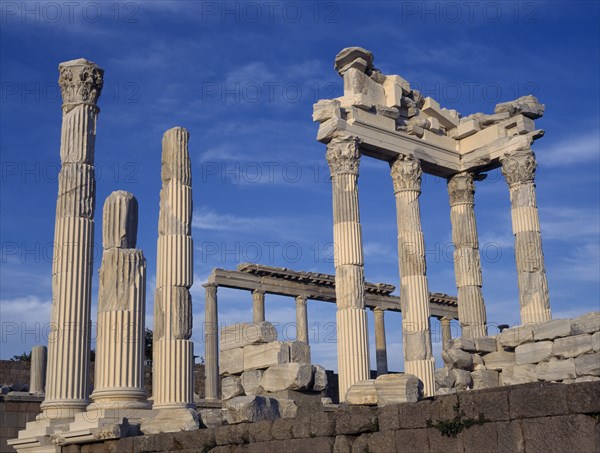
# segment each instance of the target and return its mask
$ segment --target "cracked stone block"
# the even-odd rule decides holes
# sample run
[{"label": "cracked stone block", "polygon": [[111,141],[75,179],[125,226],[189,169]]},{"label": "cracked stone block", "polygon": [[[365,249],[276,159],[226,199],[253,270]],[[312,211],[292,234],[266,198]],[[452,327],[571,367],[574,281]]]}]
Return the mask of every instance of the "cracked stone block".
[{"label": "cracked stone block", "polygon": [[222,399],[227,400],[244,394],[244,389],[241,383],[241,378],[236,376],[231,376],[222,380],[221,385]]},{"label": "cracked stone block", "polygon": [[542,341],[540,342],[523,344],[516,347],[515,351],[517,364],[538,363],[549,359],[552,355],[553,343],[550,341]]},{"label": "cracked stone block", "polygon": [[312,381],[312,365],[295,363],[286,363],[268,368],[264,373],[261,380],[261,387],[268,392],[275,392],[285,390],[304,390],[308,389]]},{"label": "cracked stone block", "polygon": [[275,327],[269,322],[261,322],[259,323],[238,323],[222,328],[220,332],[220,350],[223,351],[239,348],[250,345],[273,342],[277,340],[277,333]]},{"label": "cracked stone block", "polygon": [[420,380],[415,376],[411,374],[387,374],[376,377],[374,384],[377,398],[377,406],[384,406],[390,404],[405,402],[416,402],[419,398],[419,392]]},{"label": "cracked stone block", "polygon": [[556,357],[563,358],[573,358],[586,353],[592,351],[593,347],[592,342],[592,336],[588,334],[574,336],[556,339],[553,344],[553,353]]},{"label": "cracked stone block", "polygon": [[371,380],[360,381],[351,385],[346,394],[346,403],[352,405],[377,405],[377,392],[375,386],[375,380],[369,379]]},{"label": "cracked stone block", "polygon": [[561,380],[576,378],[576,369],[574,360],[572,358],[565,360],[557,360],[549,362],[537,363],[536,370],[537,379],[547,381],[563,381]]}]

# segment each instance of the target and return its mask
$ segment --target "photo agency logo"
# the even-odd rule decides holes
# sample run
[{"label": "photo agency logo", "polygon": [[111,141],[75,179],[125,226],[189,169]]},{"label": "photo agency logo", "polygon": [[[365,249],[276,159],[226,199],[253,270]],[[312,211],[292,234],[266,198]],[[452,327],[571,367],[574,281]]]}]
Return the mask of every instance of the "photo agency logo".
[{"label": "photo agency logo", "polygon": [[97,23],[101,21],[107,21],[125,23],[135,23],[139,22],[140,3],[136,2],[124,1],[64,1],[60,2],[50,1],[1,1],[0,6],[0,23],[14,22],[23,24],[54,23],[64,23],[71,24],[79,22],[90,23]]},{"label": "photo agency logo", "polygon": [[251,24],[272,24],[279,23],[294,24],[303,22],[322,23],[337,23],[339,19],[340,6],[338,2],[327,1],[297,2],[266,1],[262,2],[234,2],[226,1],[214,2],[202,1],[201,6],[201,23],[205,24],[214,23],[221,25],[246,23]]},{"label": "photo agency logo", "polygon": [[530,1],[508,1],[504,2],[488,1],[451,1],[447,2],[437,1],[402,1],[401,6],[401,23],[415,22],[440,24],[445,23],[465,23],[469,24],[478,23],[488,23],[509,22],[526,24],[539,22],[541,13],[539,3]]}]

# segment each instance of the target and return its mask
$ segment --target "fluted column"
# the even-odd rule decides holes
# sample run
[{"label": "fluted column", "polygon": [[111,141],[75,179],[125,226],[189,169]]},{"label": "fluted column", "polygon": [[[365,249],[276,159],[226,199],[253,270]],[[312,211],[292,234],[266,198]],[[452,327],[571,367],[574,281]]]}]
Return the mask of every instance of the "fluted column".
[{"label": "fluted column", "polygon": [[518,278],[521,319],[521,324],[539,323],[551,320],[551,314],[547,280],[545,270],[539,219],[537,206],[534,180],[537,165],[534,153],[528,147],[503,156],[501,160],[502,166],[502,172],[508,184],[510,192],[512,224],[512,228],[515,239],[515,255]]},{"label": "fluted column", "polygon": [[432,355],[430,331],[430,314],[428,281],[426,275],[425,246],[421,224],[419,200],[422,170],[419,161],[411,156],[400,156],[391,164],[391,174],[393,181],[396,201],[397,215],[399,266],[401,281],[401,295],[403,343],[405,360],[405,371],[418,377],[423,383],[424,396],[432,396],[434,392],[434,359]]},{"label": "fluted column", "polygon": [[327,146],[327,159],[331,174],[333,201],[334,243],[334,258],[336,281],[336,295],[337,309],[336,313],[338,344],[339,397],[341,402],[345,401],[346,392],[350,386],[356,382],[369,379],[369,363],[368,335],[364,296],[364,269],[362,239],[358,201],[358,189],[357,184],[360,155],[359,150],[359,141],[356,137],[341,136],[333,138]]},{"label": "fluted column", "polygon": [[255,289],[257,290],[252,291],[253,303],[253,322],[256,323],[265,322],[265,292],[259,289]]},{"label": "fluted column", "polygon": [[87,410],[105,408],[118,409],[126,407],[130,408],[145,409],[150,407],[144,387],[144,355],[146,262],[142,250],[136,249],[138,209],[137,201],[132,194],[124,191],[115,191],[108,196],[105,202],[103,212],[103,254],[99,277],[97,330],[94,391],[91,396],[93,403]]},{"label": "fluted column", "polygon": [[45,394],[46,398],[42,405],[43,419],[72,419],[76,413],[83,412],[88,404],[88,380],[89,376],[91,288],[92,278],[95,198],[94,153],[97,115],[99,110],[96,104],[103,85],[103,70],[93,63],[83,59],[78,59],[59,64],[59,81],[63,102],[63,108],[60,154],[62,165],[60,172],[56,216],[52,273],[52,300],[51,330],[48,340],[48,363]]},{"label": "fluted column", "polygon": [[44,392],[46,375],[47,359],[47,348],[44,346],[33,346],[31,353],[31,359],[30,378],[29,393],[39,396],[43,396]]},{"label": "fluted column", "polygon": [[388,373],[387,349],[384,316],[385,310],[378,307],[373,308],[375,331],[376,353],[377,375],[380,376]]},{"label": "fluted column", "polygon": [[205,291],[205,379],[205,400],[219,400],[218,390],[219,382],[218,357],[218,310],[217,293],[218,287],[216,283],[208,283],[204,285]]},{"label": "fluted column", "polygon": [[308,336],[309,338],[308,332],[307,298],[304,296],[298,296],[295,298],[296,306],[296,325],[297,333],[296,340],[304,342],[308,344],[309,343]]},{"label": "fluted column", "polygon": [[469,172],[463,172],[455,175],[448,180],[448,188],[451,211],[452,237],[454,245],[454,264],[456,284],[458,291],[458,306],[459,320],[461,327],[462,337],[470,339],[487,335],[487,326],[485,305],[481,289],[482,285],[482,276],[479,251],[479,246],[474,206],[474,196],[475,188],[473,174]]},{"label": "fluted column", "polygon": [[165,132],[162,143],[162,187],[160,195],[159,234],[157,252],[157,268],[155,302],[153,365],[153,388],[154,408],[193,408],[193,344],[190,340],[192,331],[192,304],[189,290],[193,282],[193,245],[191,236],[192,202],[191,171],[188,150],[189,133],[184,128],[176,127]]},{"label": "fluted column", "polygon": [[442,343],[442,348],[443,350],[447,349],[447,345],[448,341],[452,339],[451,326],[451,319],[446,317],[442,317],[440,320],[441,331]]}]

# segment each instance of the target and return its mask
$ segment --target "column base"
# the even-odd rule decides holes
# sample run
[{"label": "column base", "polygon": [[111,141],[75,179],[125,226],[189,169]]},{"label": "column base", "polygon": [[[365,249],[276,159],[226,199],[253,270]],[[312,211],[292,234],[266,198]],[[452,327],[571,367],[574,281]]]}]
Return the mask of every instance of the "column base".
[{"label": "column base", "polygon": [[61,448],[58,444],[54,443],[52,436],[58,433],[68,430],[69,425],[69,421],[64,419],[53,420],[47,418],[43,418],[41,413],[37,420],[27,423],[25,429],[19,431],[17,438],[8,440],[7,445],[12,447],[18,452],[55,453],[61,453]]},{"label": "column base", "polygon": [[143,434],[154,434],[170,432],[191,431],[199,429],[199,420],[197,412],[193,409],[188,408],[164,409],[155,409],[152,412],[151,416],[142,419],[140,429]]},{"label": "column base", "polygon": [[427,397],[434,396],[435,392],[435,378],[434,380],[435,363],[433,358],[430,359],[405,361],[405,372],[417,376],[421,381],[423,385],[423,397]]}]

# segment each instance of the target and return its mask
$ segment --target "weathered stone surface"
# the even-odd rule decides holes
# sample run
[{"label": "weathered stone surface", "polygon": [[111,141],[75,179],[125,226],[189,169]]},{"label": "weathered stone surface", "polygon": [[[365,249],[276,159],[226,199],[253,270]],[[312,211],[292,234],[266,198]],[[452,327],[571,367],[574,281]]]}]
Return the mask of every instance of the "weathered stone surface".
[{"label": "weathered stone surface", "polygon": [[200,420],[201,423],[208,428],[212,428],[222,426],[224,422],[225,418],[226,411],[222,409],[218,408],[210,408],[208,409],[201,409],[198,411]]},{"label": "weathered stone surface", "polygon": [[272,439],[271,430],[272,422],[268,420],[261,421],[249,424],[248,429],[249,441],[255,443],[264,442],[268,441]]},{"label": "weathered stone surface", "polygon": [[318,122],[323,122],[333,117],[341,118],[340,102],[337,100],[328,100],[324,99],[319,101],[313,105],[313,121]]},{"label": "weathered stone surface", "polygon": [[[600,381],[600,377],[596,376],[581,376],[583,377],[579,377],[574,380],[575,383],[589,382],[593,382]],[[566,380],[562,382],[564,383],[568,380]]]},{"label": "weathered stone surface", "polygon": [[472,359],[473,357],[473,370],[484,369],[486,369],[483,358],[480,354],[473,354]]},{"label": "weathered stone surface", "polygon": [[375,386],[375,380],[370,380],[360,381],[353,384],[348,390],[346,394],[346,403],[353,405],[377,405],[377,392]]},{"label": "weathered stone surface", "polygon": [[103,207],[102,232],[104,249],[115,248],[129,249],[136,248],[138,215],[138,204],[136,199],[131,193],[120,190],[112,192],[106,199]]},{"label": "weathered stone surface", "polygon": [[[289,420],[282,419],[278,419],[273,422],[271,429],[271,433],[274,439],[280,440],[284,440],[292,438],[293,421]],[[280,410],[281,413],[281,407]]]},{"label": "weathered stone surface", "polygon": [[548,340],[552,340],[556,338],[563,337],[571,335],[571,329],[572,319],[556,319],[542,323],[535,326],[533,334],[536,341]]},{"label": "weathered stone surface", "polygon": [[554,341],[552,351],[554,355],[560,358],[569,358],[576,357],[582,354],[592,351],[593,346],[592,343],[592,336],[588,334],[581,335],[577,335],[563,338],[559,338]]},{"label": "weathered stone surface", "polygon": [[473,381],[473,389],[475,390],[488,388],[499,387],[499,372],[492,370],[477,370],[470,373]]},{"label": "weathered stone surface", "polygon": [[598,423],[594,418],[584,415],[566,415],[564,416],[539,418],[522,420],[521,423],[526,444],[533,447],[526,450],[528,451],[537,452],[591,452],[598,451]]},{"label": "weathered stone surface", "polygon": [[497,341],[496,337],[479,337],[474,339],[475,347],[475,352],[486,353],[491,353],[497,351]]},{"label": "weathered stone surface", "polygon": [[275,392],[285,390],[300,390],[307,389],[312,381],[312,366],[307,364],[291,363],[286,363],[270,367],[263,373],[260,386],[266,391],[271,392]]},{"label": "weathered stone surface", "polygon": [[471,352],[476,350],[474,341],[464,338],[459,337],[457,338],[453,338],[448,341],[447,348],[450,349],[462,349],[460,350]]},{"label": "weathered stone surface", "polygon": [[326,371],[324,367],[320,365],[313,365],[313,384],[312,391],[323,391],[327,387],[328,381]]},{"label": "weathered stone surface", "polygon": [[349,69],[352,68],[365,72],[373,67],[373,62],[374,58],[372,52],[360,47],[349,47],[341,50],[335,57],[334,68],[341,76]]},{"label": "weathered stone surface", "polygon": [[380,406],[404,402],[416,402],[419,398],[419,391],[420,381],[416,376],[409,374],[386,374],[378,377],[374,382],[374,386],[376,391],[377,403]]},{"label": "weathered stone surface", "polygon": [[514,348],[519,345],[525,343],[530,342],[534,340],[533,331],[533,326],[525,325],[506,329],[499,334],[498,339],[501,346],[509,348]]},{"label": "weathered stone surface", "polygon": [[537,379],[547,381],[561,381],[565,379],[576,378],[576,369],[574,360],[572,358],[565,360],[558,360],[547,362],[537,363],[536,370]]},{"label": "weathered stone surface", "polygon": [[435,370],[434,377],[436,385],[436,389],[445,388],[453,388],[456,380],[456,375],[448,368],[445,367]]},{"label": "weathered stone surface", "polygon": [[273,420],[280,417],[279,409],[277,400],[271,398],[267,398],[259,396],[240,396],[224,402],[224,407],[227,411],[227,423],[232,424],[243,422],[255,422],[263,420]]},{"label": "weathered stone surface", "polygon": [[377,431],[377,408],[365,407],[346,407],[340,409],[337,414],[336,421],[336,434],[352,434],[357,435],[363,433]]},{"label": "weathered stone surface", "polygon": [[431,450],[429,448],[428,429],[402,429],[397,431],[396,432],[396,452],[403,453],[411,453],[415,452],[415,447],[417,444],[423,453],[427,453]]},{"label": "weathered stone surface", "polygon": [[289,363],[289,359],[290,355],[289,350],[289,346],[286,342],[274,341],[269,343],[247,346],[243,348],[243,370],[264,369],[277,365]]},{"label": "weathered stone surface", "polygon": [[579,317],[572,320],[571,334],[575,335],[587,333],[594,333],[600,331],[600,312],[592,312]]},{"label": "weathered stone surface", "polygon": [[504,368],[500,376],[500,384],[504,386],[522,384],[537,381],[536,365],[532,364],[524,364],[522,365],[516,365]]},{"label": "weathered stone surface", "polygon": [[227,400],[244,394],[244,389],[242,386],[240,377],[234,376],[224,378],[221,383],[222,391],[222,399]]},{"label": "weathered stone surface", "polygon": [[295,341],[291,342],[287,342],[289,347],[290,355],[290,359],[289,361],[293,363],[310,364],[310,358],[311,356],[310,351],[310,347],[307,343],[299,341]]},{"label": "weathered stone surface", "polygon": [[592,347],[594,351],[600,351],[600,332],[597,332],[592,335]]},{"label": "weathered stone surface", "polygon": [[502,350],[487,354],[483,356],[483,360],[484,364],[487,369],[498,370],[502,370],[508,367],[512,367],[516,364],[516,360],[515,353]]},{"label": "weathered stone surface", "polygon": [[220,350],[223,351],[239,348],[249,345],[272,342],[277,340],[277,332],[274,326],[269,322],[263,322],[259,323],[239,323],[231,325],[221,329],[220,336]]},{"label": "weathered stone surface", "polygon": [[549,359],[552,355],[553,342],[549,341],[540,341],[542,342],[528,343],[517,346],[515,350],[517,364],[539,363]]},{"label": "weathered stone surface", "polygon": [[471,375],[467,370],[454,369],[452,372],[455,376],[455,389],[459,391],[467,390],[468,388],[472,387],[473,383]]},{"label": "weathered stone surface", "polygon": [[333,453],[352,453],[352,446],[356,438],[355,436],[343,435],[336,436],[333,448]]},{"label": "weathered stone surface", "polygon": [[295,418],[298,411],[298,407],[293,399],[278,398],[277,400],[279,404],[279,408],[280,414],[282,418]]},{"label": "weathered stone surface", "polygon": [[576,372],[578,376],[600,376],[600,353],[594,353],[578,356],[580,357],[575,358],[575,364]]},{"label": "weathered stone surface", "polygon": [[242,373],[241,378],[241,384],[243,388],[244,392],[247,396],[252,396],[256,395],[260,388],[260,385],[264,370],[247,370]]},{"label": "weathered stone surface", "polygon": [[232,375],[241,374],[244,370],[244,351],[242,347],[241,348],[223,351],[219,354],[219,370],[220,374],[227,375]]},{"label": "weathered stone surface", "polygon": [[472,355],[468,353],[458,349],[447,349],[442,351],[442,358],[449,368],[456,368],[468,370],[472,368],[473,364],[473,360]]},{"label": "weathered stone surface", "polygon": [[378,84],[363,72],[355,68],[351,68],[344,73],[344,95],[341,99],[342,107],[353,106],[365,109],[370,109],[377,105],[385,105],[386,103],[384,90],[382,85]]},{"label": "weathered stone surface", "polygon": [[159,411],[153,418],[143,418],[140,427],[141,431],[145,434],[154,434],[166,432],[192,431],[198,429],[199,423],[199,418],[195,410],[189,409],[166,409]]},{"label": "weathered stone surface", "polygon": [[509,398],[510,418],[515,419],[535,417],[544,417],[556,415],[560,415],[568,413],[565,386],[561,384],[556,384],[545,382],[531,383],[510,388]]},{"label": "weathered stone surface", "polygon": [[497,104],[494,110],[495,114],[506,112],[512,116],[519,114],[522,114],[532,119],[536,119],[543,116],[545,108],[544,104],[539,103],[538,99],[532,95],[527,95],[512,101]]}]

